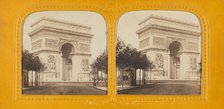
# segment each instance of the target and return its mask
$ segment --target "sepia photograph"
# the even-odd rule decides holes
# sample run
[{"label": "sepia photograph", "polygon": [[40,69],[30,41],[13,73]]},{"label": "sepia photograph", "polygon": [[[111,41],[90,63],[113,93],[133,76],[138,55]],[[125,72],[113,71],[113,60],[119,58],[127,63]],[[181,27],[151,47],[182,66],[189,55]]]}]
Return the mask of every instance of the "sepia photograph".
[{"label": "sepia photograph", "polygon": [[22,94],[26,94],[30,95],[34,94],[39,95],[97,95],[103,95],[107,94],[107,88],[108,84],[107,77],[107,65],[108,61],[107,48],[107,31],[106,24],[104,18],[100,15],[94,12],[80,11],[44,11],[40,12],[32,13],[26,17],[23,27],[22,42]]},{"label": "sepia photograph", "polygon": [[116,54],[116,68],[117,94],[139,94],[162,95],[200,95],[201,93],[202,68],[201,63],[201,27],[199,19],[193,14],[188,12],[178,11],[156,11],[135,11],[126,13],[121,16],[118,22],[117,29]]}]

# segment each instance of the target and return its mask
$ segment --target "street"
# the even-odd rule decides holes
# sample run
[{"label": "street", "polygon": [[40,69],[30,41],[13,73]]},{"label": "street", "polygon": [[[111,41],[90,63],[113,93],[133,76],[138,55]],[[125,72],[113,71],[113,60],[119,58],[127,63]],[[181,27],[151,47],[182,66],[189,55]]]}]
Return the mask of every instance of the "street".
[{"label": "street", "polygon": [[196,95],[200,94],[200,85],[199,87],[198,82],[186,82],[178,83],[172,82],[168,82],[166,83],[159,83],[143,85],[134,87],[136,88],[127,89],[119,91],[118,90],[118,94],[145,94],[162,95]]},{"label": "street", "polygon": [[23,94],[29,94],[44,95],[42,94],[47,95],[100,95],[104,94],[103,95],[107,94],[107,92],[96,88],[92,86],[66,86],[68,85],[64,86],[55,86],[57,85],[53,86],[53,85],[51,86],[42,86],[32,87],[25,90],[23,90]]}]

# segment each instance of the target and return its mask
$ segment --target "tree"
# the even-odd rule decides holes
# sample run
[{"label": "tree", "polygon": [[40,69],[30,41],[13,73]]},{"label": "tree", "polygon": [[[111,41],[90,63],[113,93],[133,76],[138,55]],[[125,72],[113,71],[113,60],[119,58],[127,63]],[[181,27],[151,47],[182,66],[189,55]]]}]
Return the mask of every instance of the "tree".
[{"label": "tree", "polygon": [[[31,71],[32,72],[32,76],[33,76],[33,72],[35,72],[35,84],[37,87],[38,83],[38,73],[39,73],[45,69],[44,65],[40,60],[38,56],[35,56],[27,50],[23,50],[22,53],[22,66],[23,70],[22,74],[24,78],[23,77],[24,86],[26,87],[28,86],[29,78],[29,73],[27,72]],[[32,81],[32,86],[33,84],[33,79]]]},{"label": "tree", "polygon": [[28,86],[29,78],[28,72],[32,69],[31,68],[30,64],[32,60],[33,56],[34,55],[30,54],[28,50],[23,50],[22,53],[22,67],[23,69],[22,74],[23,80],[23,84],[26,88]]},{"label": "tree", "polygon": [[32,70],[35,71],[35,85],[38,86],[39,85],[39,81],[37,80],[39,80],[40,72],[44,70],[45,68],[44,67],[44,63],[43,65],[39,58],[38,56],[37,56],[33,58],[32,66]]},{"label": "tree", "polygon": [[131,73],[130,74],[132,80],[131,84],[134,85],[136,85],[136,73],[137,69],[147,70],[152,68],[152,64],[148,59],[146,55],[138,51],[137,50],[137,49],[130,46],[126,46],[124,42],[119,40],[118,41],[116,47],[116,63],[118,68],[121,72],[122,76],[123,75],[123,71],[127,71]]},{"label": "tree", "polygon": [[97,81],[101,80],[105,82],[105,84],[107,84],[107,80],[101,76],[100,78],[98,74],[100,71],[102,76],[102,73],[107,74],[108,72],[108,55],[106,50],[101,54],[99,55],[91,65],[92,69],[91,73],[93,74],[94,85],[96,85],[96,81]]},{"label": "tree", "polygon": [[116,45],[116,57],[117,59],[119,54],[126,46],[124,42],[118,39]]}]

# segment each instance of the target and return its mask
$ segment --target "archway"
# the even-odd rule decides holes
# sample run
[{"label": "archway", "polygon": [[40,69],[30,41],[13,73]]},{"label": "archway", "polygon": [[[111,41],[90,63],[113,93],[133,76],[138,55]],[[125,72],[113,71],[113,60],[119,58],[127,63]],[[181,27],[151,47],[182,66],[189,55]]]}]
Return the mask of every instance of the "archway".
[{"label": "archway", "polygon": [[63,70],[62,75],[62,79],[65,81],[70,81],[72,76],[72,57],[71,53],[73,52],[73,45],[69,43],[64,43],[66,44],[63,44],[61,48],[62,56],[62,72]]},{"label": "archway", "polygon": [[178,41],[176,41],[172,42],[169,46],[170,54],[170,79],[179,79],[180,77],[180,61],[181,61],[179,56],[179,52],[182,50],[182,46],[181,45]]}]

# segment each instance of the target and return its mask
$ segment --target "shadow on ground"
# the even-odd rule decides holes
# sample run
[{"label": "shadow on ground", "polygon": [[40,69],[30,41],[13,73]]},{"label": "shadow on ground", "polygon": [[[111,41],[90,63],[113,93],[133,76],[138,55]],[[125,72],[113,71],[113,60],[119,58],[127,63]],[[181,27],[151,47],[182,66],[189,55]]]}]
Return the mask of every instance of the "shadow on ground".
[{"label": "shadow on ground", "polygon": [[104,91],[96,88],[92,86],[39,86],[35,87],[31,87],[25,90],[23,90],[23,94],[34,95],[106,95],[107,93],[107,91]]},{"label": "shadow on ground", "polygon": [[186,82],[184,83],[162,83],[150,84],[138,86],[134,88],[122,90],[118,91],[118,94],[144,94],[161,95],[200,95],[200,84],[197,82],[192,82],[188,83]]}]

